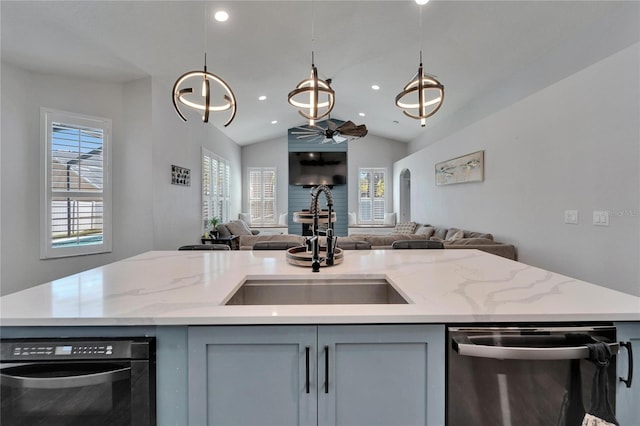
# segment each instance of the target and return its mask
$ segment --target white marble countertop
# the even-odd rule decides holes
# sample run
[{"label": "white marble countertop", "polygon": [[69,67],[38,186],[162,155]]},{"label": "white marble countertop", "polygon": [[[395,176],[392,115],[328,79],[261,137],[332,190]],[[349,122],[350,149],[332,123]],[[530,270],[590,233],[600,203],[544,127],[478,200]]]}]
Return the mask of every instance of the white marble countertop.
[{"label": "white marble countertop", "polygon": [[[324,268],[318,273],[312,273],[310,269],[287,264],[284,251],[153,251],[8,295],[0,298],[0,321],[3,326],[242,324],[402,323],[589,321],[640,321],[640,298],[475,250],[347,250],[341,264]],[[313,279],[362,275],[387,278],[411,303],[403,305],[303,305],[225,306],[224,302],[248,278],[295,276]]]}]

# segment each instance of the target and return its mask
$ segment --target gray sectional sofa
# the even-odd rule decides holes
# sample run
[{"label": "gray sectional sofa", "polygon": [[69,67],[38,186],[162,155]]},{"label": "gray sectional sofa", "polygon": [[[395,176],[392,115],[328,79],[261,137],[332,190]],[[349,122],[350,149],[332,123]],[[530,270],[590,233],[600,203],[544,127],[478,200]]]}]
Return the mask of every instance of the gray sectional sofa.
[{"label": "gray sectional sofa", "polygon": [[[371,249],[390,249],[394,241],[407,240],[433,240],[442,241],[446,249],[476,249],[517,261],[517,254],[515,246],[495,241],[492,234],[476,232],[454,228],[439,227],[427,225],[415,225],[411,231],[411,226],[398,226],[390,233],[385,235],[369,234],[353,234],[347,237],[337,236],[337,247],[352,248],[357,241],[363,241],[371,244]],[[305,237],[289,234],[287,235],[240,235],[240,250],[250,250],[257,241],[270,241],[274,242],[283,241],[304,244]],[[400,229],[404,232],[396,232]]]}]

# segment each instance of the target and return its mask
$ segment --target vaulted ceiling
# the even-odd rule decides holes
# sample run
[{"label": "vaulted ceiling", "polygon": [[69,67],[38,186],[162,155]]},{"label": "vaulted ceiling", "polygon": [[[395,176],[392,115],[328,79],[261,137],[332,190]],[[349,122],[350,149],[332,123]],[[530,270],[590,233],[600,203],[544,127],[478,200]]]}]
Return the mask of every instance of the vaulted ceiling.
[{"label": "vaulted ceiling", "polygon": [[[287,93],[309,74],[312,50],[321,78],[332,78],[337,102],[332,117],[366,124],[372,134],[402,141],[411,141],[443,122],[454,120],[461,111],[475,105],[481,106],[494,89],[516,74],[521,74],[559,46],[579,46],[583,34],[589,34],[591,28],[606,28],[608,18],[634,2],[595,1],[433,1],[421,7],[411,0],[381,1],[85,1],[2,1],[0,5],[1,21],[2,60],[34,71],[92,78],[113,82],[122,82],[150,76],[167,86],[166,102],[171,103],[170,90],[174,80],[185,71],[202,68],[205,49],[209,70],[227,81],[237,96],[238,112],[234,122],[222,131],[242,145],[282,136],[288,128],[304,124],[304,120],[287,101]],[[421,128],[416,120],[405,117],[394,104],[395,97],[417,71],[421,49],[426,72],[436,75],[445,87],[445,100],[442,109],[429,120],[426,128]],[[223,8],[231,15],[227,22],[219,23],[212,18],[213,13]],[[572,62],[570,57],[557,67],[560,79],[564,67]],[[260,95],[268,96],[266,100],[258,101]],[[380,90],[371,90],[375,83]]]}]

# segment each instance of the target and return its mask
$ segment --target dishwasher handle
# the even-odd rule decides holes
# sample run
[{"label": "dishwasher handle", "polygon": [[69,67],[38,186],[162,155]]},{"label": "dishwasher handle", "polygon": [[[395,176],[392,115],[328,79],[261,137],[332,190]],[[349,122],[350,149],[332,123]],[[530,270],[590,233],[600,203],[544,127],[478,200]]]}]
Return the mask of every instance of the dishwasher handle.
[{"label": "dishwasher handle", "polygon": [[[92,371],[83,366],[82,374],[52,375],[50,374],[56,366],[44,364],[22,364],[20,365],[14,365],[6,368],[2,368],[0,375],[0,385],[16,388],[45,389],[61,389],[100,385],[130,379],[131,375],[131,367],[126,367],[115,365],[104,371]],[[68,365],[63,366],[58,366],[68,371]]]},{"label": "dishwasher handle", "polygon": [[[540,341],[534,346],[527,346],[526,341],[531,339],[531,336],[489,336],[484,339],[493,341],[508,340],[512,342],[518,339],[522,340],[523,345],[502,345],[480,344],[473,342],[469,336],[466,335],[452,336],[452,344],[453,348],[459,355],[486,358],[508,360],[560,360],[583,359],[589,358],[589,348],[584,344],[576,344],[575,346],[551,345],[540,345]],[[560,341],[566,341],[565,336],[534,336],[541,338],[537,340],[547,339]],[[607,343],[612,354],[617,354],[619,349],[619,343]]]}]

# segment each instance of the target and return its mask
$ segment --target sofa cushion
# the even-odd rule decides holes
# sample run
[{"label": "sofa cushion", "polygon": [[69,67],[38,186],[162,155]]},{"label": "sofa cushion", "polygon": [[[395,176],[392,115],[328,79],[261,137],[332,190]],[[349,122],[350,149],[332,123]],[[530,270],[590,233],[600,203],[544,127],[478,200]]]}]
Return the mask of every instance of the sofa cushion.
[{"label": "sofa cushion", "polygon": [[394,234],[378,235],[369,234],[367,235],[353,235],[350,237],[360,239],[370,243],[374,247],[379,247],[386,246],[390,247],[394,241],[403,240],[426,240],[425,235],[407,234],[402,234],[392,233]]},{"label": "sofa cushion", "polygon": [[239,220],[233,220],[226,224],[229,231],[232,235],[240,236],[245,235],[252,235],[252,233],[245,221]]},{"label": "sofa cushion", "polygon": [[384,224],[387,225],[396,225],[396,213],[394,212],[390,213],[384,213]]},{"label": "sofa cushion", "polygon": [[445,245],[455,245],[459,246],[466,245],[493,245],[498,244],[494,240],[485,238],[463,238],[456,240],[449,240],[445,241]]},{"label": "sofa cushion", "polygon": [[463,231],[459,229],[451,228],[447,233],[447,235],[445,241],[453,241],[460,240],[464,238],[464,233]]},{"label": "sofa cushion", "polygon": [[485,239],[494,240],[493,235],[489,233],[483,233],[470,231],[464,230],[464,238],[480,238]]},{"label": "sofa cushion", "polygon": [[251,217],[250,213],[239,213],[238,218],[238,219],[243,221],[248,224],[251,224]]},{"label": "sofa cushion", "polygon": [[415,235],[422,235],[425,239],[429,239],[434,233],[434,227],[432,226],[419,226],[415,232]]},{"label": "sofa cushion", "polygon": [[305,238],[302,236],[291,234],[273,234],[271,235],[241,235],[239,241],[240,245],[240,249],[251,249],[255,243],[260,241],[279,242],[294,242],[303,246]]},{"label": "sofa cushion", "polygon": [[441,227],[436,227],[438,226],[434,227],[434,232],[432,236],[432,237],[436,237],[433,239],[445,240],[447,235],[448,229],[449,228]]},{"label": "sofa cushion", "polygon": [[221,238],[226,238],[232,235],[231,231],[230,231],[226,225],[227,224],[218,224],[216,228],[217,232],[218,231],[220,239]]},{"label": "sofa cushion", "polygon": [[394,229],[393,233],[396,234],[413,234],[417,226],[417,223],[412,221],[408,221],[410,222],[405,222],[397,224]]}]

